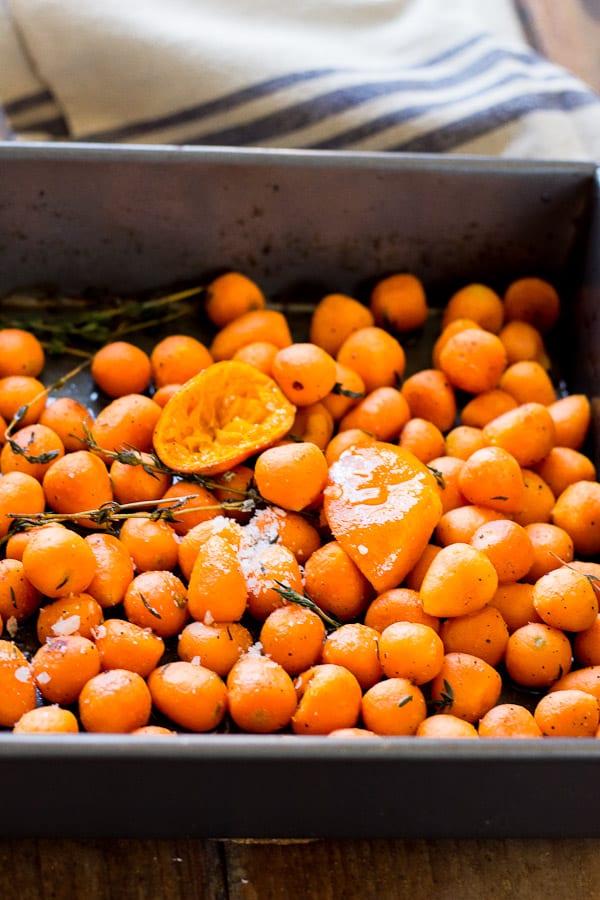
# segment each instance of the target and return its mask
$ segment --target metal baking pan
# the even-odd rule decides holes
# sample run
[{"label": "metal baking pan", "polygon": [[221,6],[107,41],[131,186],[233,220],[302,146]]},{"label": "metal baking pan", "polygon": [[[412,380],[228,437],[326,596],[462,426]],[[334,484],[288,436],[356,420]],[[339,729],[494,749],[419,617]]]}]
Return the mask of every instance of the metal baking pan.
[{"label": "metal baking pan", "polygon": [[[0,144],[0,295],[37,288],[69,294],[128,296],[201,283],[218,271],[236,267],[257,280],[274,303],[311,304],[326,292],[339,291],[363,297],[374,278],[395,270],[412,271],[423,279],[434,302],[468,281],[484,281],[501,289],[513,278],[532,273],[553,280],[562,294],[564,307],[558,350],[560,375],[571,390],[585,390],[595,399],[600,389],[600,243],[598,171],[593,164],[511,161],[457,157],[190,148],[20,144]],[[4,731],[0,736],[3,811],[0,826],[2,836],[196,836],[222,838],[599,836],[600,822],[593,785],[600,766],[600,743],[594,740],[458,741],[395,738],[361,741],[279,735],[264,737],[237,734],[179,735],[173,739],[86,735],[57,737],[19,736]],[[594,401],[594,434],[600,420]]]}]

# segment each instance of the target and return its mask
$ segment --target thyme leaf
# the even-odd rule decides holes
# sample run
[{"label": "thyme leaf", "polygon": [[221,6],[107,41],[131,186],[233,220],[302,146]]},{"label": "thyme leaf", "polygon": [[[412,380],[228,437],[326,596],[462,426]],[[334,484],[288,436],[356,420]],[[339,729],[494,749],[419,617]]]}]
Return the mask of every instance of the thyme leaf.
[{"label": "thyme leaf", "polygon": [[17,455],[24,457],[30,464],[40,464],[44,465],[49,463],[56,459],[59,454],[58,450],[49,451],[36,455],[28,453],[26,448],[22,447],[17,441],[10,437],[8,439],[8,443],[12,451]]},{"label": "thyme leaf", "polygon": [[442,472],[431,465],[427,465],[427,467],[432,474],[435,479],[440,487],[440,488],[445,489],[446,486],[444,477]]},{"label": "thyme leaf", "polygon": [[140,598],[145,608],[149,611],[151,615],[158,619],[162,619],[161,615],[148,601],[142,592],[140,592]]},{"label": "thyme leaf", "polygon": [[440,699],[433,702],[433,705],[437,712],[440,712],[444,710],[448,710],[452,708],[454,701],[454,692],[450,683],[445,678],[443,684],[444,685],[443,689],[440,693]]},{"label": "thyme leaf", "polygon": [[365,391],[353,391],[349,389],[343,387],[342,382],[336,382],[333,387],[331,393],[343,396],[352,399],[362,399],[365,395]]}]

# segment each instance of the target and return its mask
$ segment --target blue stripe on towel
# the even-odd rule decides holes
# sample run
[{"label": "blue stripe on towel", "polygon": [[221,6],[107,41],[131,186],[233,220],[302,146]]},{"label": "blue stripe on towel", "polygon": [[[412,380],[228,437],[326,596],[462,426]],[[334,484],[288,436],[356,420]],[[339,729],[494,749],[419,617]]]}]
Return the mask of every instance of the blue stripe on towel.
[{"label": "blue stripe on towel", "polygon": [[[329,139],[320,140],[312,145],[312,149],[341,149],[369,139],[384,131],[449,105],[449,101],[445,99],[435,102],[419,103],[392,110],[384,115],[378,116],[337,134]],[[451,124],[441,125],[434,132],[460,128],[463,122],[476,115],[479,121],[492,118],[497,105],[508,106],[521,99],[503,101],[492,107],[488,106],[485,99],[489,92],[527,78],[523,73],[513,72],[494,82],[482,90],[478,88],[471,92],[463,94],[455,103],[460,103],[476,98],[481,98],[483,108],[474,113],[465,113],[464,117],[458,110]],[[572,92],[571,108],[575,107],[575,98],[582,98],[576,105],[583,105],[599,101],[594,95],[587,91]],[[559,106],[544,106],[555,94],[551,92],[547,93],[539,91],[528,96],[539,98],[538,107],[551,108],[564,108]],[[562,96],[565,91],[561,89],[555,96]],[[413,139],[418,142],[421,135]],[[399,149],[395,146],[387,149]],[[530,107],[525,112],[531,112]]]},{"label": "blue stripe on towel", "polygon": [[330,75],[336,72],[336,69],[323,68],[297,73],[290,73],[240,90],[228,95],[163,116],[126,125],[115,129],[92,133],[81,139],[88,141],[102,141],[121,140],[131,137],[139,137],[154,131],[185,125],[190,122],[227,111],[273,93],[293,86],[299,83]]},{"label": "blue stripe on towel", "polygon": [[444,126],[422,134],[387,149],[392,151],[413,152],[447,152],[459,146],[482,136],[536,111],[555,111],[570,112],[585,106],[599,103],[598,97],[590,91],[563,91],[553,94],[545,94],[536,93],[519,96],[477,112]]},{"label": "blue stripe on towel", "polygon": [[43,105],[54,100],[53,96],[47,89],[30,94],[24,95],[22,97],[9,101],[4,104],[4,109],[7,115],[13,116],[27,111],[40,105]]},{"label": "blue stripe on towel", "polygon": [[[505,61],[507,55],[504,51],[493,50],[469,64],[462,70],[429,83],[409,78],[354,84],[274,112],[250,122],[211,132],[200,132],[186,139],[187,143],[198,144],[243,146],[252,144],[257,145],[283,135],[326,122],[328,118],[348,112],[372,100],[389,97],[392,104],[394,95],[408,93],[413,97],[423,95],[421,100],[408,106],[400,105],[387,114],[363,122],[339,136],[310,143],[310,147],[327,148],[341,148],[363,137],[371,136],[391,126],[411,120],[452,103],[457,104],[480,96],[484,105],[486,93],[517,80],[529,81],[529,74],[521,70],[511,72],[485,87],[470,88],[470,82],[475,77]],[[454,99],[436,99],[439,90],[464,85],[465,92]],[[553,81],[565,79],[562,72],[539,76],[551,87]],[[591,95],[589,91],[582,88],[581,93]]]},{"label": "blue stripe on towel", "polygon": [[[519,52],[490,46],[488,35],[478,33],[422,62],[395,71],[387,69],[318,68],[277,76],[203,103],[149,120],[144,120],[77,138],[92,141],[161,140],[161,132],[172,130],[169,143],[241,146],[285,145],[289,134],[312,128],[315,135],[292,145],[313,149],[343,149],[372,141],[374,148],[399,151],[446,152],[538,110],[567,112],[598,102],[598,96],[563,72],[529,50]],[[27,114],[55,100],[50,92],[43,90],[15,99],[4,107],[8,118],[28,117],[26,130],[60,138],[68,135],[65,119],[51,113],[33,122]],[[391,134],[386,137],[384,132],[447,108],[443,123],[415,123],[420,132],[411,137]],[[273,96],[272,111],[244,122],[247,104]],[[312,83],[315,96],[285,105],[286,91],[304,83]],[[525,93],[490,103],[490,94],[521,79]],[[225,128],[200,131],[202,122],[225,112],[237,123]],[[318,93],[320,80],[325,81],[336,75],[350,83]],[[504,73],[483,86],[475,80],[503,66]],[[369,102],[388,99],[383,115],[368,109]],[[440,92],[454,89],[454,97],[440,97]],[[526,83],[535,78],[536,89]],[[444,66],[453,62],[457,69]]]},{"label": "blue stripe on towel", "polygon": [[[189,124],[217,114],[233,110],[255,100],[277,93],[301,83],[329,77],[333,75],[345,75],[355,73],[357,78],[365,79],[366,70],[356,69],[321,68],[317,69],[291,73],[255,84],[222,97],[163,116],[128,124],[118,128],[91,133],[80,139],[88,141],[118,141],[130,138],[140,138],[154,132]],[[448,49],[423,62],[415,65],[410,68],[417,73],[423,71],[427,76],[427,71],[430,67],[442,64],[463,53],[484,39],[485,35],[479,34]],[[414,87],[423,89],[424,85],[423,78],[415,78]],[[409,90],[413,84],[413,79],[405,75],[403,81]],[[337,92],[324,95],[323,102],[331,102],[328,98],[333,97],[333,103]],[[201,143],[204,139],[186,138],[185,143]],[[355,87],[349,87],[342,92],[353,91]],[[374,78],[382,72],[372,72]],[[243,141],[232,142],[243,146]],[[529,54],[523,54],[523,60],[527,58]],[[307,101],[305,105],[318,101]]]}]

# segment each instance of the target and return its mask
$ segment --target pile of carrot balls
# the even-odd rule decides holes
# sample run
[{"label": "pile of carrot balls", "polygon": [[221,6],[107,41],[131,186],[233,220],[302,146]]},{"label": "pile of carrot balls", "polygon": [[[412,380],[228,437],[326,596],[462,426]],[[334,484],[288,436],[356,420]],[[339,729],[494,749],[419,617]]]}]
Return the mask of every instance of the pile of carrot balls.
[{"label": "pile of carrot balls", "polygon": [[404,272],[379,279],[366,302],[332,292],[315,305],[307,341],[295,341],[284,313],[269,306],[260,287],[240,272],[226,272],[204,289],[205,311],[215,333],[210,343],[177,331],[159,339],[149,353],[128,340],[115,340],[90,353],[91,373],[104,406],[96,414],[67,390],[44,384],[45,349],[35,334],[16,327],[0,329],[0,727],[19,733],[93,732],[170,735],[222,731],[377,738],[381,735],[461,738],[600,737],[600,562],[600,484],[587,449],[591,404],[583,394],[556,394],[546,344],[561,312],[555,287],[537,276],[512,281],[502,296],[484,284],[468,284],[448,298],[429,368],[409,372],[403,341],[417,339],[431,312],[421,280]]}]

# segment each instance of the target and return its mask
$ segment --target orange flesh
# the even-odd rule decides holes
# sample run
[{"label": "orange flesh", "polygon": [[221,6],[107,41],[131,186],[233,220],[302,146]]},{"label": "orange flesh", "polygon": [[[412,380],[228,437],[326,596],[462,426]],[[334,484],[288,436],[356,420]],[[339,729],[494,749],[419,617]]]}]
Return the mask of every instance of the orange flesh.
[{"label": "orange flesh", "polygon": [[156,453],[164,464],[177,471],[184,473],[216,474],[227,470],[274,443],[288,432],[292,426],[296,411],[273,380],[249,364],[229,360],[213,364],[191,379],[167,402],[155,429],[154,442]]},{"label": "orange flesh", "polygon": [[432,474],[413,454],[394,445],[379,442],[369,447],[357,448],[344,453],[330,468],[328,485],[324,493],[324,509],[328,524],[333,534],[374,588],[380,592],[398,585],[419,559],[441,514],[441,500]]}]

